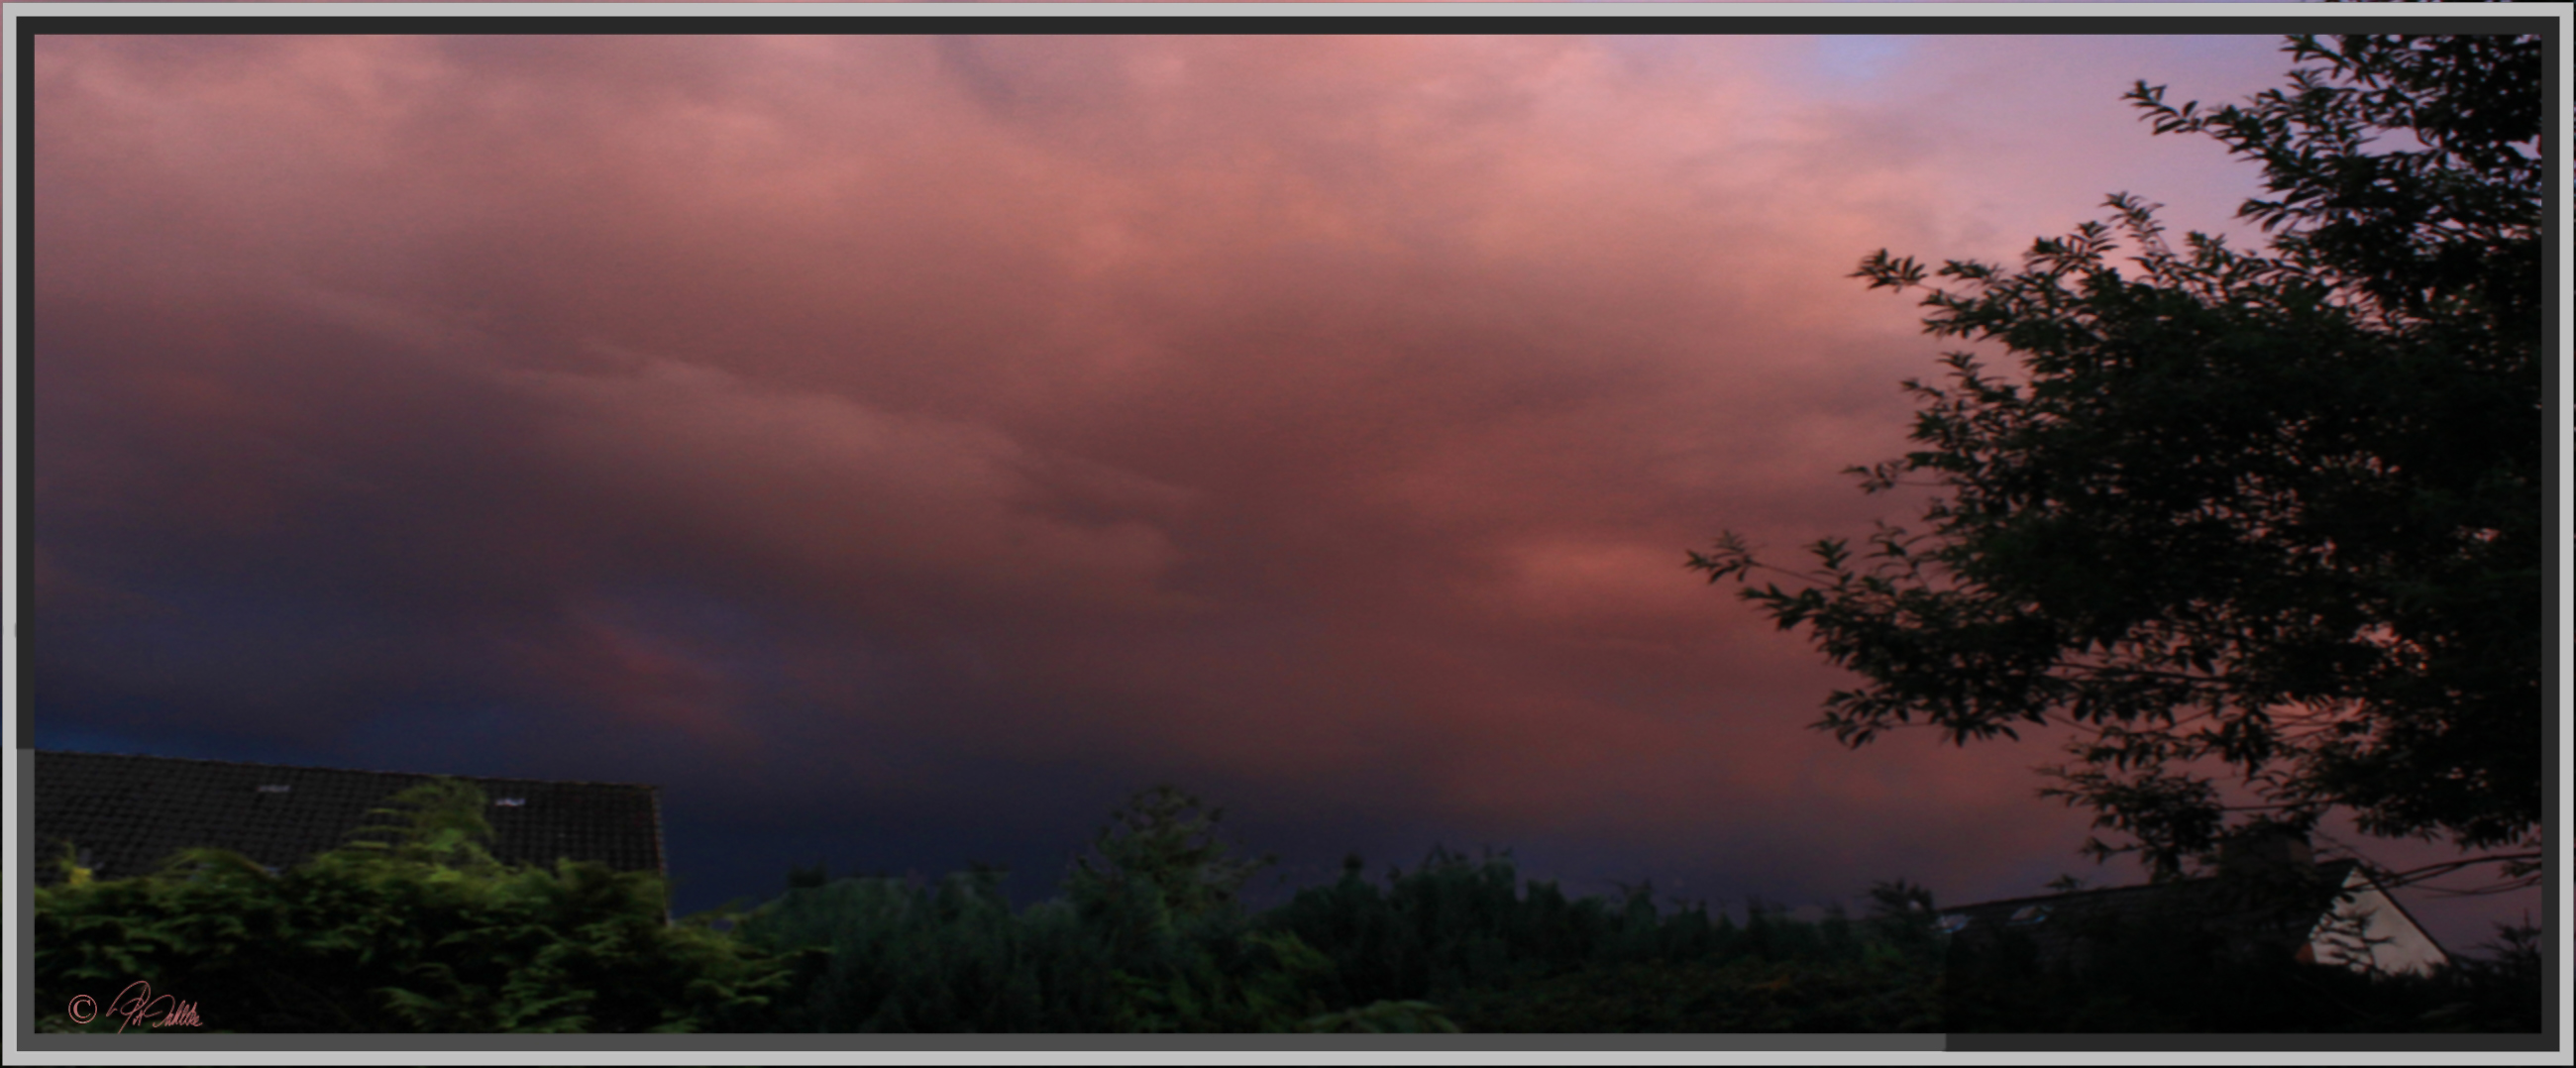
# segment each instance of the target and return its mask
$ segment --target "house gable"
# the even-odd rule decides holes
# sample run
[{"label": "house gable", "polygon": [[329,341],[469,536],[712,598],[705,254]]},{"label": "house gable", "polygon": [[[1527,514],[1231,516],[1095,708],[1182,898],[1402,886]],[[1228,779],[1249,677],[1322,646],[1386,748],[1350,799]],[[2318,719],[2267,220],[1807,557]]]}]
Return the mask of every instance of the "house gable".
[{"label": "house gable", "polygon": [[2043,965],[2089,965],[2095,952],[2091,935],[2119,924],[2191,924],[2219,933],[2249,951],[2281,953],[2302,960],[2389,972],[2425,973],[2449,962],[2442,948],[2355,861],[2341,860],[2314,865],[2317,874],[2342,892],[2338,900],[2311,911],[2253,916],[2234,903],[2221,880],[2208,878],[1987,902],[1941,910],[1937,923],[1944,933],[1970,940],[2025,939]]},{"label": "house gable", "polygon": [[2393,973],[2426,974],[2449,963],[2449,958],[2435,940],[2383,889],[2355,865],[2343,885],[2349,897],[2337,903],[2331,916],[2322,916],[2311,931],[2301,959]]}]

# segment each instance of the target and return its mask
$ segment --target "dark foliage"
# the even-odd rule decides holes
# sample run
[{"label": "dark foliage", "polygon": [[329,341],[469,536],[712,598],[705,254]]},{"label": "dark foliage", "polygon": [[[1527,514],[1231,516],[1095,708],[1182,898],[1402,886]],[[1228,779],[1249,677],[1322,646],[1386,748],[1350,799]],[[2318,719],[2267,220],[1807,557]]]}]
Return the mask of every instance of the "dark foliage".
[{"label": "dark foliage", "polygon": [[2536,952],[2471,958],[2432,975],[2385,975],[2302,961],[2289,952],[2258,953],[2185,915],[2091,924],[2083,959],[2044,961],[2028,937],[2017,934],[1952,944],[1940,989],[1942,1030],[1961,1032],[2054,1033],[2074,1032],[2277,1033],[2538,1032],[2544,1001]]},{"label": "dark foliage", "polygon": [[1949,942],[1941,1012],[1949,1030],[2040,1032],[2150,1031],[2207,1033],[2537,1031],[2543,1004],[2536,951],[2524,929],[2506,929],[2506,943],[2428,974],[2387,974],[2316,960],[2319,940],[2366,960],[2368,925],[2343,912],[2342,867],[2283,862],[2282,856],[2253,848],[2259,837],[2226,852],[2217,877],[2142,895],[2135,888],[2066,896],[2053,900],[2044,944],[2037,927],[1973,927]]},{"label": "dark foliage", "polygon": [[567,862],[552,870],[503,867],[489,856],[482,794],[470,784],[440,779],[397,795],[384,813],[396,822],[364,830],[347,846],[275,875],[235,852],[193,849],[150,877],[100,882],[78,878],[35,891],[36,1010],[44,1030],[115,1030],[126,1021],[112,1014],[75,1024],[65,1008],[84,995],[103,1010],[133,981],[195,1007],[203,1030],[291,1032],[669,1032],[750,1028],[766,1019],[766,998],[793,983],[795,962],[753,952],[706,929],[666,925],[660,877]]},{"label": "dark foliage", "polygon": [[[2127,844],[2087,843],[2099,855],[2134,849],[2165,876],[2212,857],[2238,810],[2302,827],[2341,807],[2374,835],[2442,836],[2501,865],[2506,886],[2537,878],[2542,688],[2541,488],[2540,43],[2535,37],[2292,37],[2293,85],[2217,111],[2169,106],[2144,82],[2129,96],[2161,132],[2205,132],[2264,165],[2272,197],[2241,210],[2272,233],[2272,256],[2245,255],[2197,232],[2177,251],[2144,201],[2115,194],[2112,219],[2033,246],[2020,271],[1952,260],[1936,272],[1969,288],[1927,295],[1929,333],[1997,342],[2020,358],[2019,382],[1989,374],[1971,353],[1948,354],[1948,385],[1904,384],[1924,402],[1911,436],[1922,449],[1858,473],[1869,492],[1925,483],[1937,489],[1918,531],[1882,524],[1863,553],[1824,538],[1799,589],[1749,579],[1762,565],[1734,533],[1689,565],[1731,579],[1783,629],[1808,626],[1823,653],[1864,681],[1830,697],[1820,726],[1853,746],[1920,720],[1962,744],[2048,724],[2074,731],[2049,793],[2090,809]],[[1881,251],[1860,267],[1873,288],[1920,286],[1925,268]],[[2219,801],[2222,774],[2259,798],[2235,810]],[[2124,238],[2136,268],[2107,262]]]},{"label": "dark foliage", "polygon": [[1329,1017],[1314,980],[1331,965],[1289,933],[1254,929],[1236,901],[1242,884],[1262,863],[1233,860],[1215,830],[1223,814],[1168,786],[1138,795],[1067,874],[1064,897],[1014,913],[993,869],[951,876],[934,890],[889,879],[854,879],[799,889],[745,917],[744,936],[765,947],[828,950],[832,963],[814,987],[788,1005],[778,1024],[788,1030],[993,1032],[1284,1031],[1311,1022],[1314,1029],[1436,1030],[1429,1018],[1388,1009]]},{"label": "dark foliage", "polygon": [[[1756,905],[1741,928],[1725,919],[1707,925],[1703,909],[1687,910],[1665,920],[1675,930],[1640,959],[1633,939],[1624,953],[1601,953],[1577,970],[1512,985],[1469,988],[1451,995],[1451,1010],[1465,1029],[1498,1032],[1740,1033],[1927,1032],[1940,1030],[1941,939],[1935,930],[1930,893],[1900,881],[1873,888],[1873,915],[1856,924],[1834,911],[1814,925],[1788,920]],[[1627,907],[1634,916],[1641,901],[1632,894]]]},{"label": "dark foliage", "polygon": [[745,918],[740,929],[745,940],[768,949],[806,947],[826,952],[830,963],[811,982],[780,1000],[775,1029],[785,1031],[1071,1032],[1101,1030],[1114,1013],[1115,989],[1106,981],[1109,959],[1067,907],[1055,902],[1016,915],[1000,888],[1000,873],[988,870],[950,876],[935,886],[914,886],[896,878],[855,878],[793,890]]},{"label": "dark foliage", "polygon": [[1569,899],[1552,882],[1522,882],[1507,854],[1476,860],[1436,848],[1415,871],[1392,870],[1385,888],[1365,878],[1355,857],[1346,864],[1343,877],[1332,886],[1306,889],[1260,919],[1264,927],[1290,933],[1322,952],[1334,964],[1328,1000],[1354,1004],[1378,1000],[1441,999],[1463,989],[1508,986],[1592,966],[1744,956],[1774,959],[1850,949],[1855,943],[1847,924],[1818,927],[1786,923],[1757,907],[1743,928],[1721,913],[1713,921],[1703,905],[1662,913],[1652,904],[1650,887],[1641,887],[1615,902],[1598,898]]},{"label": "dark foliage", "polygon": [[[1065,896],[1015,911],[994,868],[957,873],[932,883],[869,876],[799,886],[746,914],[729,908],[665,927],[656,880],[567,864],[555,871],[501,869],[475,847],[479,802],[468,790],[405,798],[419,807],[379,836],[277,877],[226,854],[201,852],[152,877],[38,890],[38,1007],[41,1030],[114,1030],[113,1014],[71,1029],[61,1005],[80,992],[106,1003],[131,978],[195,1003],[208,1031],[1253,1032],[1366,1033],[1529,1032],[2333,1031],[2531,1031],[2540,1025],[2542,966],[2534,930],[2510,929],[2491,954],[2430,978],[2369,976],[2307,964],[2196,909],[2087,927],[2087,953],[2049,961],[2024,941],[1944,936],[1929,892],[1901,882],[1876,886],[1870,916],[1803,922],[1755,905],[1742,924],[1700,906],[1657,908],[1646,886],[1609,898],[1569,898],[1549,883],[1521,880],[1506,853],[1473,860],[1444,850],[1374,883],[1353,858],[1341,879],[1255,916],[1234,896],[1252,869],[1215,838],[1216,813],[1175,790],[1141,794],[1067,878]],[[2247,881],[2249,903],[2332,889]]]},{"label": "dark foliage", "polygon": [[1572,974],[1513,987],[1464,992],[1451,1003],[1451,1011],[1464,1030],[1484,1032],[1573,1033],[1918,1033],[1942,1031],[1936,987],[1925,974],[1880,963],[1824,960],[1769,961],[1748,957],[1719,962],[1697,961],[1594,966]]}]

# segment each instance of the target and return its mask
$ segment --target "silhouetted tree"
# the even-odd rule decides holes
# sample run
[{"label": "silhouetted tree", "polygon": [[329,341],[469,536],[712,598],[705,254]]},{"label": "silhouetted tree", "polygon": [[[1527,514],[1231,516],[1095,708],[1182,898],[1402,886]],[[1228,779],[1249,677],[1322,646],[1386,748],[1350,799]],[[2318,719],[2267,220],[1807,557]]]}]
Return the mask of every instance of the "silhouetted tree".
[{"label": "silhouetted tree", "polygon": [[[2269,233],[2270,255],[2243,254],[2197,232],[2174,250],[2146,202],[2112,195],[2112,218],[2033,245],[2018,273],[1955,259],[1936,271],[1966,288],[1926,295],[1928,333],[1999,342],[2021,361],[2018,376],[1991,376],[1973,354],[1947,354],[1948,384],[1904,383],[1923,402],[1904,458],[1852,470],[1869,492],[1925,483],[1938,489],[1917,531],[1883,523],[1858,554],[1841,538],[1819,540],[1798,588],[1753,583],[1754,552],[1732,531],[1688,564],[1740,588],[1784,629],[1807,625],[1822,651],[1863,683],[1830,696],[1820,726],[1852,747],[1919,719],[1960,744],[2051,723],[2077,731],[2047,793],[2090,809],[2129,844],[2086,843],[2097,856],[2135,850],[2164,876],[2212,856],[2239,808],[2302,829],[2338,806],[2378,836],[2441,836],[2502,866],[2506,886],[2537,878],[2543,714],[2541,471],[2548,440],[2542,406],[2542,42],[2535,36],[2290,37],[2291,85],[2218,110],[2170,106],[2142,80],[2128,96],[2160,132],[2207,133],[2265,167],[2268,192],[2239,211]],[[1920,286],[1925,267],[1880,250],[1856,272],[1875,288]],[[2221,774],[2257,795],[2250,807],[2221,804]],[[2134,271],[2110,265],[2116,230],[2129,243]]]}]

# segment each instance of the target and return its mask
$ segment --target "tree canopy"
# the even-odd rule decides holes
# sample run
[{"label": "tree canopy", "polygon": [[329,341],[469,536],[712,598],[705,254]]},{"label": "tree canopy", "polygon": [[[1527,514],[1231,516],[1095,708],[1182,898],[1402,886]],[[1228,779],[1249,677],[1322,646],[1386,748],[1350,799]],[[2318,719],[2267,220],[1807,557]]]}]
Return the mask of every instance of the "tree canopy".
[{"label": "tree canopy", "polygon": [[[2204,133],[2265,168],[2267,193],[2239,210],[2268,234],[2269,254],[2243,253],[2197,231],[2172,248],[2149,202],[2115,193],[2108,218],[2032,245],[2019,271],[1954,259],[1933,272],[1962,286],[1925,295],[1927,333],[1999,344],[2020,360],[2018,374],[1994,374],[1971,352],[1947,353],[1945,384],[1903,383],[1921,403],[1904,457],[1851,470],[1867,492],[1931,485],[1920,528],[1881,523],[1859,551],[1839,537],[1812,543],[1812,569],[1772,569],[1733,531],[1687,565],[1728,580],[1784,629],[1807,626],[1821,651],[1862,681],[1829,696],[1819,726],[1853,747],[1918,720],[1961,744],[2054,724],[2074,736],[2045,793],[2087,808],[2127,842],[2087,841],[2097,856],[2137,850],[2161,878],[2210,860],[2226,838],[2256,824],[2306,828],[2341,807],[2370,835],[2444,838],[2500,867],[2503,887],[2537,879],[2544,705],[2542,470],[2549,439],[2542,403],[2542,42],[2534,36],[2291,36],[2289,85],[2219,109],[2172,105],[2142,80],[2127,97],[2159,133]],[[1855,272],[1874,288],[1924,288],[1925,266],[1880,250]],[[2109,262],[2124,243],[2134,270]]]}]

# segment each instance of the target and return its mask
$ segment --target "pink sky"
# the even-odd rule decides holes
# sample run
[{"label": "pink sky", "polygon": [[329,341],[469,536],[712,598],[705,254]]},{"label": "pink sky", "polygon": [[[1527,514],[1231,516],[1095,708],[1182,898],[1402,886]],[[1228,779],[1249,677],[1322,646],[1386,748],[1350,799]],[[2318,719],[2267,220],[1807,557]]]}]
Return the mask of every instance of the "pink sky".
[{"label": "pink sky", "polygon": [[[2119,97],[2139,77],[2214,103],[2282,83],[2277,37],[1887,38],[1300,37],[1296,38],[40,38],[36,51],[37,597],[65,636],[40,649],[40,743],[265,760],[665,783],[679,872],[698,856],[759,869],[737,893],[765,893],[806,852],[902,870],[1074,843],[1126,792],[1171,777],[1230,805],[1245,841],[1322,872],[1347,848],[1408,865],[1433,842],[1514,845],[1537,874],[1793,902],[1855,897],[1873,879],[1907,876],[1954,902],[2026,893],[2062,870],[2122,883],[2074,854],[2086,819],[2033,797],[2051,745],[1952,747],[1904,734],[1853,753],[1807,727],[1838,677],[1810,647],[1680,565],[1728,527],[1774,550],[1908,516],[1914,501],[1864,497],[1840,470],[1900,453],[1911,409],[1896,383],[1938,372],[1914,303],[1847,277],[1868,252],[1998,260],[2093,217],[2114,190],[2164,203],[2170,226],[2252,236],[2230,217],[2260,176],[2209,140],[2154,136]],[[2496,906],[2426,905],[2438,934],[2464,948]]]}]

